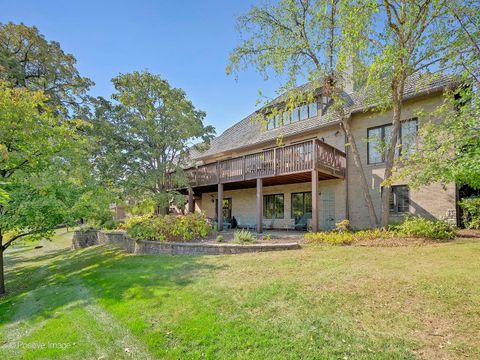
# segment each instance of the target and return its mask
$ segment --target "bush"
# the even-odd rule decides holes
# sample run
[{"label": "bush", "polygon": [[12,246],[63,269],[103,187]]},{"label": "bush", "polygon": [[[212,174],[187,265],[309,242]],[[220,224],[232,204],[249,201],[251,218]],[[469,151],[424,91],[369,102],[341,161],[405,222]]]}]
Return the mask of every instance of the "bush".
[{"label": "bush", "polygon": [[444,221],[438,220],[432,220],[419,217],[409,217],[402,223],[398,225],[393,225],[389,228],[400,236],[411,237],[417,237],[433,239],[450,239],[455,237],[455,230],[453,226]]},{"label": "bush", "polygon": [[463,222],[466,227],[472,229],[480,229],[480,197],[469,197],[471,198],[466,198],[462,200],[459,204],[463,211]]},{"label": "bush", "polygon": [[115,220],[112,219],[105,221],[101,226],[102,229],[109,230],[116,230],[122,227],[123,222],[119,220]]},{"label": "bush", "polygon": [[334,245],[347,245],[351,244],[354,240],[353,233],[347,232],[343,232],[330,231],[326,232],[316,232],[318,233],[310,232],[305,234],[304,237],[307,243],[322,243]]},{"label": "bush", "polygon": [[224,241],[224,237],[222,235],[218,235],[216,239],[217,242],[223,242]]},{"label": "bush", "polygon": [[139,216],[135,216],[129,219],[125,225],[129,236],[133,238],[143,240],[166,241],[190,241],[208,236],[211,230],[211,226],[203,215],[198,213],[191,213],[191,214],[179,216],[170,215],[162,216],[153,216],[147,215]]},{"label": "bush", "polygon": [[247,243],[255,243],[257,239],[256,235],[246,230],[236,230],[233,235],[235,244],[236,243],[242,244]]},{"label": "bush", "polygon": [[349,245],[356,241],[367,240],[384,239],[393,237],[394,234],[390,231],[379,229],[371,229],[367,230],[362,230],[354,232],[345,230],[339,231],[335,230],[333,231],[314,233],[310,232],[304,235],[306,242],[311,243],[321,243],[333,245]]},{"label": "bush", "polygon": [[345,219],[346,220],[344,220],[340,222],[335,224],[335,230],[338,232],[346,232],[350,230],[350,221]]}]

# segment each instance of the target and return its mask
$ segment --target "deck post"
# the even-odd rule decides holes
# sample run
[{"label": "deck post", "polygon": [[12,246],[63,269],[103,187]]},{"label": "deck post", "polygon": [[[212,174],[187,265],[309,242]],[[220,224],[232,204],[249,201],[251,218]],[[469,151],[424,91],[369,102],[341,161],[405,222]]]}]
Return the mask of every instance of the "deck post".
[{"label": "deck post", "polygon": [[314,232],[318,232],[318,174],[317,170],[313,169],[312,172],[311,180],[312,184],[312,221],[312,231]]},{"label": "deck post", "polygon": [[312,158],[313,164],[312,168],[313,170],[317,169],[317,140],[316,138],[312,140],[313,151],[312,152]]},{"label": "deck post", "polygon": [[223,221],[224,223],[223,214],[223,184],[219,182],[218,185],[217,205],[217,209],[218,215],[217,217],[218,231],[222,231],[223,229]]},{"label": "deck post", "polygon": [[274,148],[273,151],[273,160],[274,174],[276,177],[277,173],[277,157],[276,150],[278,149]]},{"label": "deck post", "polygon": [[261,178],[257,178],[256,185],[256,203],[257,231],[258,233],[262,233],[263,229],[263,179]]},{"label": "deck post", "polygon": [[190,187],[188,190],[188,213],[193,213],[194,211],[194,204],[193,191]]}]

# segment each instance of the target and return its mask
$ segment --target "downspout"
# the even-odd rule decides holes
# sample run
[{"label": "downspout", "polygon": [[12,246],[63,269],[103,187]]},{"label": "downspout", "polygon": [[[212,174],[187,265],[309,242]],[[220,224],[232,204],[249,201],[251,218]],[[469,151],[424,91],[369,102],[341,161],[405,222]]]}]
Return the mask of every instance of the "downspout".
[{"label": "downspout", "polygon": [[349,155],[348,157],[349,152],[346,145],[348,141],[346,134],[345,135],[345,143],[344,147],[346,159],[346,166],[344,178],[345,188],[345,216],[346,220],[350,220],[349,201],[349,192],[348,179],[349,179],[348,175],[349,165]]}]

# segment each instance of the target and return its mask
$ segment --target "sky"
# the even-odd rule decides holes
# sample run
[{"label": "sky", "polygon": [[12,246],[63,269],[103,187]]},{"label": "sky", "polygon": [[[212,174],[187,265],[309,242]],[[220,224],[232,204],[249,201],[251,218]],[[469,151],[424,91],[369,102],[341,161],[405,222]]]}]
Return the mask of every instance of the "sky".
[{"label": "sky", "polygon": [[110,98],[113,90],[110,80],[118,74],[139,70],[146,70],[158,74],[169,81],[172,86],[184,89],[195,106],[207,113],[205,123],[214,126],[219,134],[257,109],[256,101],[260,98],[259,89],[265,95],[273,97],[280,81],[274,78],[264,82],[263,77],[252,69],[239,74],[238,79],[225,73],[229,53],[239,42],[240,37],[235,28],[236,17],[247,12],[255,0],[116,0],[0,0],[0,22],[23,23],[30,26],[36,26],[46,39],[58,41],[64,51],[73,54],[77,61],[77,66],[82,76],[90,77],[95,83],[90,95]]}]

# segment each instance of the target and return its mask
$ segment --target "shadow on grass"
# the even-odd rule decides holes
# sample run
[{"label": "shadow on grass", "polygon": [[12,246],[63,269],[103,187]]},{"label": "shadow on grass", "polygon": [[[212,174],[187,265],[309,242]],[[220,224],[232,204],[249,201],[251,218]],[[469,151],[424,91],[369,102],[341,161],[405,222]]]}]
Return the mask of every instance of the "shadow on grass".
[{"label": "shadow on grass", "polygon": [[185,287],[200,277],[220,267],[207,263],[200,257],[138,256],[128,255],[116,248],[105,246],[97,246],[77,251],[60,250],[35,257],[27,258],[15,253],[7,255],[6,273],[8,294],[0,300],[0,325],[13,322],[34,320],[39,318],[46,319],[56,316],[60,308],[82,306],[87,303],[101,299],[108,302],[115,302],[134,297],[139,299],[154,297],[154,288],[167,289]]}]

